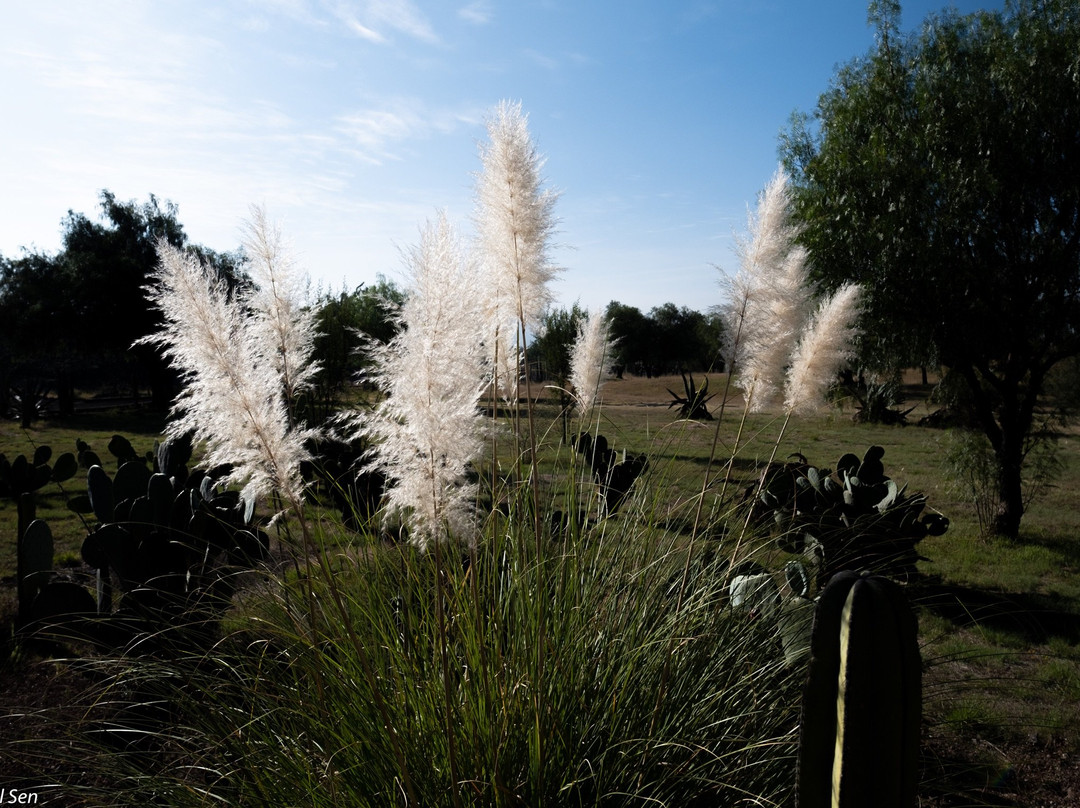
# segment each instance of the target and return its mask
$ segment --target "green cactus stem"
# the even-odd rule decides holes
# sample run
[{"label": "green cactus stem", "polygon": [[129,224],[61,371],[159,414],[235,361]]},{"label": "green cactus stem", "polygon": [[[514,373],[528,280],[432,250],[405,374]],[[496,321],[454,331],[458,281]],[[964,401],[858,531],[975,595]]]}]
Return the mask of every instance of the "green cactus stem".
[{"label": "green cactus stem", "polygon": [[846,571],[835,574],[822,594],[815,615],[808,678],[804,693],[798,759],[798,807],[803,808],[850,808],[872,805],[882,808],[912,808],[916,805],[921,711],[921,670],[916,620],[900,586],[884,577]]}]

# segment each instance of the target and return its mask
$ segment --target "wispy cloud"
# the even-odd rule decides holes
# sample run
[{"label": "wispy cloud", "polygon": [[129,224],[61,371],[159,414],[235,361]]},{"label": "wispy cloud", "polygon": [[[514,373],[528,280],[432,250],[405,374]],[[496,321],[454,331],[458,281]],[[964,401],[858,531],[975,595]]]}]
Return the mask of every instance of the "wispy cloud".
[{"label": "wispy cloud", "polygon": [[342,116],[339,121],[339,131],[359,149],[362,158],[374,163],[380,163],[384,159],[394,159],[390,145],[415,136],[423,126],[422,120],[405,109],[401,111],[369,109]]},{"label": "wispy cloud", "polygon": [[373,29],[369,28],[361,23],[352,14],[343,14],[339,17],[349,32],[374,43],[380,44],[386,41],[383,36]]},{"label": "wispy cloud", "polygon": [[386,160],[400,159],[398,149],[404,141],[426,138],[436,134],[449,134],[464,126],[474,126],[482,120],[483,109],[470,107],[454,108],[433,108],[424,101],[416,98],[399,98],[377,107],[360,110],[341,116],[338,120],[337,129],[358,152],[358,156],[369,162],[380,163]]},{"label": "wispy cloud", "polygon": [[235,137],[244,133],[258,133],[275,136],[294,126],[290,117],[271,103],[255,100],[240,106],[215,90],[190,82],[203,50],[214,45],[175,35],[167,39],[163,54],[131,53],[125,57],[117,56],[104,42],[101,49],[78,49],[62,57],[29,49],[17,54],[36,74],[38,82],[63,103],[63,115],[70,120],[95,121],[126,135],[146,139],[149,132],[158,132],[157,138],[203,140]]},{"label": "wispy cloud", "polygon": [[556,58],[539,52],[530,48],[522,51],[523,55],[540,67],[547,70],[557,70],[560,66],[560,61]]},{"label": "wispy cloud", "polygon": [[440,41],[430,22],[412,0],[257,0],[250,0],[256,6],[253,15],[241,20],[241,26],[251,30],[267,30],[269,17],[276,16],[314,28],[342,27],[346,33],[376,44],[390,43],[392,34],[397,33],[426,42],[433,43]]},{"label": "wispy cloud", "polygon": [[[0,204],[0,243],[5,254],[24,244],[56,249],[56,223],[67,207],[93,214],[98,189],[110,188],[121,198],[136,198],[152,192],[182,204],[182,218],[193,240],[227,249],[235,243],[234,223],[253,200],[300,217],[306,228],[346,231],[374,245],[392,236],[406,239],[429,208],[413,202],[378,204],[369,198],[370,188],[355,185],[360,165],[356,140],[333,126],[337,119],[332,107],[306,119],[269,87],[258,96],[237,96],[219,73],[227,49],[213,31],[164,25],[151,10],[137,8],[118,26],[115,13],[81,13],[64,18],[46,6],[27,10],[26,19],[7,36],[0,35],[0,72],[13,79],[0,88],[0,100],[7,109],[33,106],[37,113],[3,135],[4,152],[18,155],[26,170],[2,174],[9,201]],[[402,140],[460,126],[460,116],[449,112],[428,113],[404,104],[366,122],[367,147],[384,156]],[[260,14],[289,14],[292,21],[312,21],[304,3],[289,2],[259,9]],[[331,262],[320,250],[331,234],[320,231],[304,244],[313,260]],[[397,264],[397,252],[388,247],[388,258],[371,258],[378,270]],[[248,58],[231,54],[224,63],[252,65]]]},{"label": "wispy cloud", "polygon": [[244,17],[240,23],[242,27],[248,30],[264,31],[270,28],[269,17],[274,16],[285,17],[295,23],[312,26],[325,26],[326,24],[315,9],[310,0],[248,0],[248,4],[254,6],[251,15]]},{"label": "wispy cloud", "polygon": [[491,22],[493,15],[493,10],[490,0],[473,0],[475,1],[459,9],[457,13],[460,18],[470,23],[477,25],[484,25]]},{"label": "wispy cloud", "polygon": [[521,55],[543,69],[550,71],[556,71],[565,67],[576,68],[586,67],[596,62],[593,58],[580,52],[562,52],[555,55],[530,48],[527,48],[521,51]]},{"label": "wispy cloud", "polygon": [[387,31],[397,32],[422,41],[433,43],[440,41],[429,21],[411,0],[326,0],[326,9],[353,34],[375,43],[388,42]]}]

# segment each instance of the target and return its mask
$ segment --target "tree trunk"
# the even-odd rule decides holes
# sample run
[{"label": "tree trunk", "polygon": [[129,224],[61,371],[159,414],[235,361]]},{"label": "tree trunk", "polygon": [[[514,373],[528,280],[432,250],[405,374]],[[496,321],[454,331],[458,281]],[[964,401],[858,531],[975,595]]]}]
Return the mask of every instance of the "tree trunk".
[{"label": "tree trunk", "polygon": [[996,534],[1010,538],[1017,538],[1024,507],[1022,477],[1025,441],[1031,422],[1031,410],[1024,411],[1027,400],[1018,382],[1009,383],[1010,379],[1007,373],[997,386],[1001,399],[998,406],[997,421],[999,428],[991,439],[998,465],[998,512],[995,517],[994,529]]},{"label": "tree trunk", "polygon": [[11,405],[11,395],[12,375],[6,361],[0,358],[0,418],[7,418],[10,411]]},{"label": "tree trunk", "polygon": [[994,523],[994,532],[998,535],[1014,539],[1018,537],[1020,525],[1024,510],[1024,504],[1022,478],[1022,444],[1018,453],[1014,448],[1002,447],[1008,451],[996,452],[999,465],[998,474],[998,509]]},{"label": "tree trunk", "polygon": [[37,399],[38,387],[34,380],[30,379],[24,379],[21,390],[20,409],[20,425],[22,429],[29,429],[37,417]]},{"label": "tree trunk", "polygon": [[69,417],[74,415],[75,407],[75,386],[72,373],[68,370],[63,370],[58,373],[56,386],[58,403],[58,414],[62,417]]},{"label": "tree trunk", "polygon": [[971,395],[970,404],[973,415],[991,444],[998,465],[997,477],[998,508],[994,521],[994,533],[1009,538],[1017,539],[1024,510],[1023,481],[1022,472],[1027,440],[1032,426],[1034,407],[1045,374],[1040,370],[1032,370],[1025,380],[1021,374],[1004,372],[999,376],[969,366],[961,369]]}]

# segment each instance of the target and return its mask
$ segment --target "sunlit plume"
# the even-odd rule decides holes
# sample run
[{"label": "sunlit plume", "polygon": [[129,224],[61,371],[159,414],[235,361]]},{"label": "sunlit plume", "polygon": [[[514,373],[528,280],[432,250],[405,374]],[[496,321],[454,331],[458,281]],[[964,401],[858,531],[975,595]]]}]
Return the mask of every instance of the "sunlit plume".
[{"label": "sunlit plume", "polygon": [[578,412],[583,416],[587,414],[599,396],[609,348],[608,324],[602,312],[589,312],[588,316],[579,324],[577,336],[571,352],[570,371],[570,379],[577,401]]},{"label": "sunlit plume", "polygon": [[739,269],[729,288],[728,301],[725,307],[726,335],[725,355],[729,366],[738,376],[751,412],[763,409],[780,395],[791,356],[810,311],[813,288],[809,282],[807,252],[793,242],[799,231],[791,221],[789,179],[786,173],[778,170],[760,197],[756,213],[749,217],[747,238],[738,239],[736,245],[740,263]]},{"label": "sunlit plume", "polygon": [[858,318],[861,289],[858,285],[848,283],[822,302],[811,318],[793,355],[785,389],[785,407],[791,412],[797,413],[811,411],[822,403],[829,388],[835,383],[838,372],[853,357],[852,346],[856,331],[855,324]]},{"label": "sunlit plume", "polygon": [[252,325],[258,335],[259,340],[268,346],[275,346],[268,352],[280,376],[287,403],[291,406],[297,394],[310,387],[319,367],[312,357],[316,325],[313,307],[305,305],[308,288],[308,277],[299,268],[279,228],[268,220],[264,208],[252,205],[250,220],[245,224],[243,246],[247,260],[244,266],[257,286],[247,302],[256,316]]},{"label": "sunlit plume", "polygon": [[308,457],[304,442],[312,433],[308,430],[291,428],[277,363],[278,345],[267,343],[267,331],[246,314],[246,302],[232,295],[214,269],[164,241],[158,243],[159,261],[146,292],[151,302],[161,310],[165,321],[160,331],[143,341],[160,347],[185,382],[165,431],[172,437],[189,433],[205,446],[202,462],[207,467],[229,464],[233,469],[224,482],[242,485],[244,496],[255,497],[277,492],[293,505],[301,500],[303,488],[299,464]]},{"label": "sunlit plume", "polygon": [[474,262],[465,256],[445,215],[422,228],[419,244],[408,251],[405,256],[412,283],[408,298],[400,313],[402,329],[386,346],[374,346],[375,369],[370,376],[385,396],[372,414],[360,420],[360,431],[374,443],[369,467],[383,471],[388,479],[387,514],[403,517],[412,541],[422,548],[451,536],[468,541],[473,533],[476,487],[468,479],[469,466],[483,449],[483,422],[478,405],[485,384],[481,336],[480,277]]},{"label": "sunlit plume", "polygon": [[527,117],[519,104],[505,101],[498,105],[487,122],[488,140],[480,146],[481,169],[476,180],[476,223],[479,250],[485,275],[483,287],[484,315],[487,323],[489,351],[497,357],[497,379],[504,390],[517,380],[516,360],[522,329],[536,330],[553,298],[549,285],[558,272],[550,257],[550,242],[555,226],[553,211],[557,193],[543,188],[542,171],[544,160],[537,152],[529,133]]}]

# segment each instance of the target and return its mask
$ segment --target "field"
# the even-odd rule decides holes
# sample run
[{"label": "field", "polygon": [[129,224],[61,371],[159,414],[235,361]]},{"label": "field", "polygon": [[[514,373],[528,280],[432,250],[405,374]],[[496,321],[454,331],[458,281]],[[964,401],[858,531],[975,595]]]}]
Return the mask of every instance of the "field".
[{"label": "field", "polygon": [[[664,491],[654,510],[669,513],[668,526],[684,526],[695,519],[692,506],[708,467],[713,490],[722,484],[724,464],[733,457],[732,491],[751,484],[763,462],[801,454],[813,465],[834,468],[841,454],[882,446],[886,473],[912,491],[925,492],[931,508],[950,518],[949,532],[921,542],[920,576],[906,588],[918,612],[924,672],[922,805],[1066,806],[1080,801],[1080,548],[1080,510],[1075,505],[1080,487],[1080,444],[1075,430],[1060,436],[1064,470],[1025,515],[1020,541],[982,537],[970,497],[947,472],[944,460],[951,439],[946,431],[913,425],[933,408],[932,387],[921,387],[913,374],[905,388],[912,425],[904,427],[854,424],[850,405],[785,424],[779,415],[751,416],[741,425],[741,400],[732,395],[718,429],[715,422],[676,421],[667,389],[682,391],[681,378],[610,380],[603,389],[603,405],[596,429],[607,437],[615,452],[644,453],[650,469],[637,484],[638,497]],[[141,412],[114,411],[82,416],[67,423],[40,423],[26,433],[10,422],[0,425],[0,450],[10,459],[46,443],[57,453],[73,450],[76,439],[84,440],[109,461],[105,447],[114,433],[126,435],[140,452],[150,450],[163,424],[159,416]],[[77,575],[81,567],[80,548],[86,529],[65,502],[86,490],[81,474],[62,486],[47,485],[37,495],[38,516],[49,522],[54,532],[56,566]],[[65,695],[63,669],[24,655],[8,662],[0,686],[0,707],[13,713]],[[5,637],[10,635],[15,606],[14,503],[0,498],[0,570]],[[569,453],[552,394],[546,393],[535,409],[543,450],[541,473],[558,497],[551,468]],[[721,393],[725,376],[710,378],[710,391]],[[13,732],[0,724],[0,744]],[[721,405],[719,394],[709,405],[715,414]]]}]

